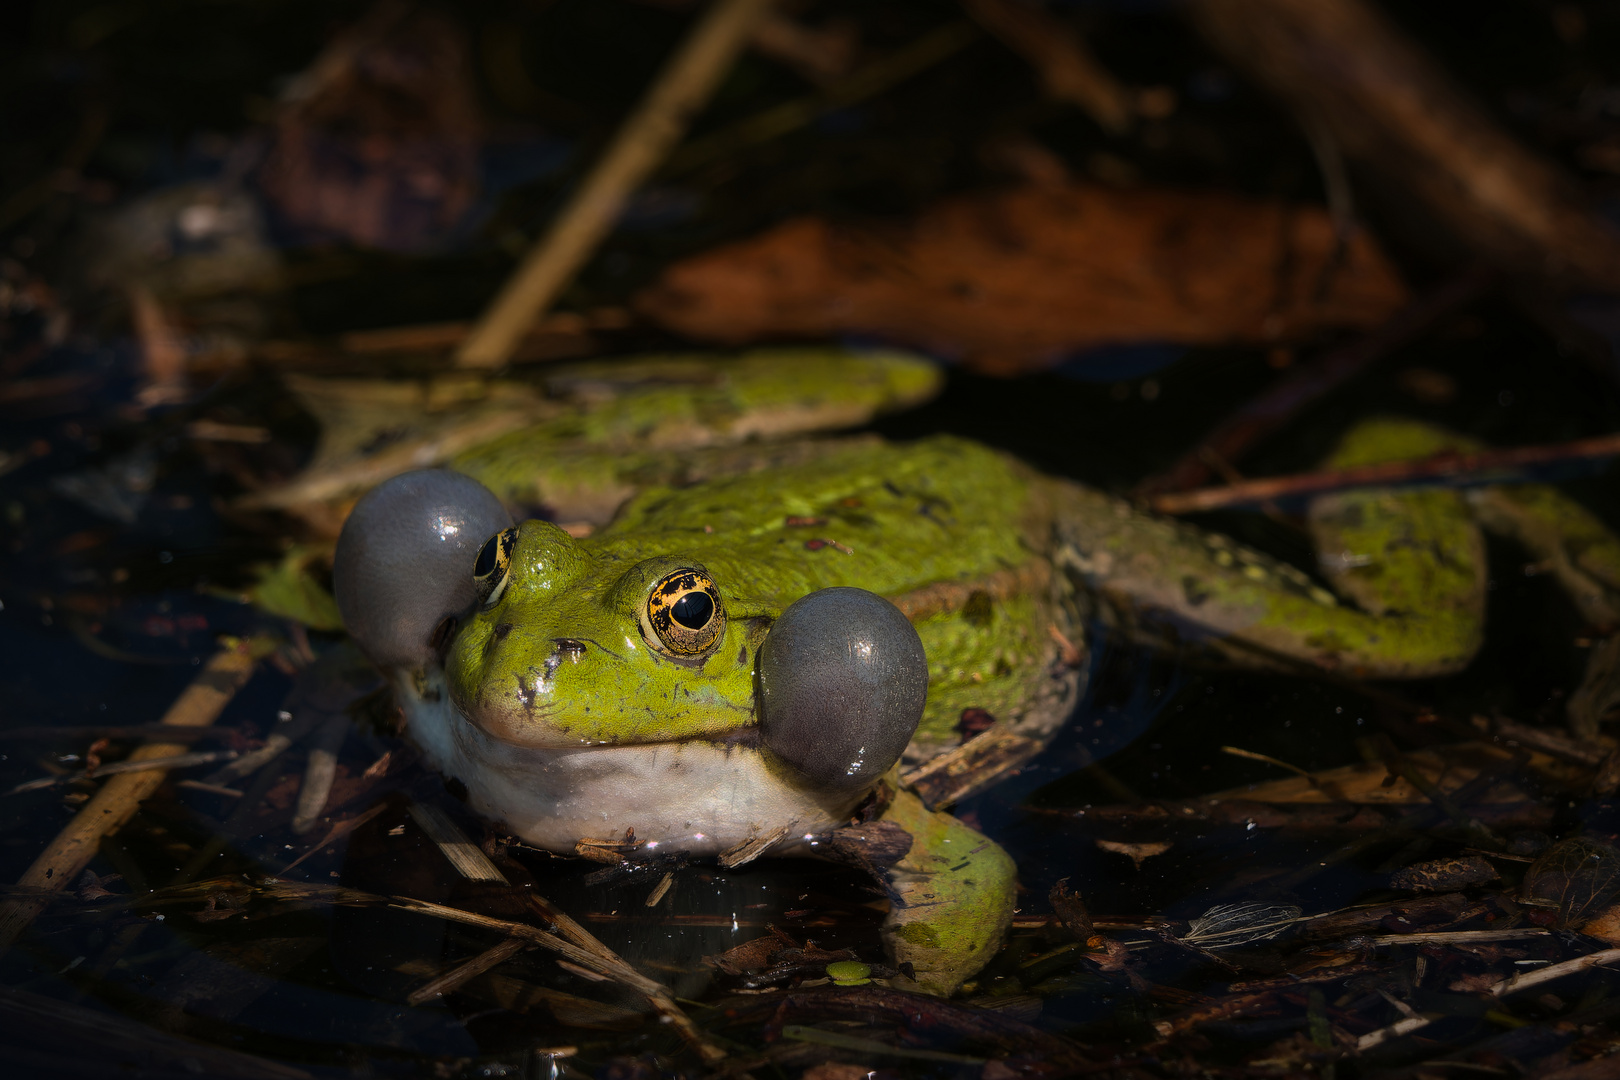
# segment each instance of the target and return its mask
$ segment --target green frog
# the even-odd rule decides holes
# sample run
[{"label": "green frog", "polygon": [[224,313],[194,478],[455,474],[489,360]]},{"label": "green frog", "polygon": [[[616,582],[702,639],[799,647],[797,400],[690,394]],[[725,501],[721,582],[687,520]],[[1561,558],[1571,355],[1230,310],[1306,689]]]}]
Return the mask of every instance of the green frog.
[{"label": "green frog", "polygon": [[[884,876],[894,901],[884,931],[896,964],[924,991],[951,994],[993,954],[1012,917],[1016,867],[994,842],[934,806],[982,788],[1038,752],[1075,708],[1085,686],[1087,626],[1100,624],[1226,662],[1381,678],[1433,676],[1461,669],[1479,645],[1487,584],[1480,522],[1511,533],[1537,551],[1596,624],[1620,622],[1620,543],[1592,515],[1549,487],[1357,492],[1316,499],[1308,517],[1323,557],[1316,578],[1221,536],[1141,512],[1121,499],[1036,471],[1005,453],[955,437],[892,445],[869,437],[806,439],[812,417],[852,419],[924,396],[939,377],[927,362],[896,354],[796,351],[721,360],[646,361],[559,373],[560,385],[621,381],[585,406],[456,446],[439,468],[402,473],[361,497],[343,528],[333,565],[336,600],[352,636],[391,679],[413,737],[439,769],[464,784],[470,805],[528,842],[557,852],[606,851],[634,859],[676,849],[735,867],[761,855],[822,855],[854,861]],[[1373,419],[1351,429],[1331,464],[1423,455],[1462,441],[1413,420]],[[553,518],[513,521],[509,508],[539,505]],[[738,402],[767,402],[775,419],[763,424]],[[663,362],[686,377],[653,378]]]}]

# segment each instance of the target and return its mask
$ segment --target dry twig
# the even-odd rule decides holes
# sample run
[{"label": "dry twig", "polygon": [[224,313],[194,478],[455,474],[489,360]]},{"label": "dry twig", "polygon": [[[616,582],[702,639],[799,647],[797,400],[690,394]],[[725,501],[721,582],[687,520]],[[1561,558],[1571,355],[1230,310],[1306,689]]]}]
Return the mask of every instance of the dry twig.
[{"label": "dry twig", "polygon": [[58,786],[80,780],[156,770],[169,770],[233,759],[237,756],[236,751],[221,750],[181,754],[154,758],[137,758],[57,776],[52,776],[22,783],[5,792],[6,796]]},{"label": "dry twig", "polygon": [[408,996],[407,1002],[415,1007],[451,992],[473,978],[495,967],[530,946],[530,942],[518,937],[510,937],[420,987]]},{"label": "dry twig", "polygon": [[1186,491],[1206,482],[1214,475],[1213,461],[1232,467],[1255,444],[1357,374],[1479,297],[1490,283],[1491,275],[1476,267],[1460,274],[1404,307],[1381,326],[1350,344],[1329,351],[1296,368],[1293,372],[1222,420],[1201,442],[1181,456],[1169,469],[1138,484],[1138,493],[1149,494]]},{"label": "dry twig", "polygon": [[1620,286],[1620,233],[1590,210],[1578,185],[1555,165],[1512,137],[1386,16],[1364,0],[1196,0],[1183,7],[1195,25],[1219,52],[1286,102],[1307,126],[1320,124],[1355,163],[1375,173],[1417,211],[1449,231],[1461,245],[1507,273],[1611,291]]},{"label": "dry twig", "polygon": [[696,1050],[706,1063],[713,1064],[726,1057],[726,1052],[708,1040],[674,1000],[662,984],[642,974],[598,942],[597,949],[588,949],[551,933],[526,924],[506,921],[434,903],[396,896],[392,905],[405,910],[493,930],[539,945],[586,969],[607,977],[640,993],[657,1012]]},{"label": "dry twig", "polygon": [[[37,858],[17,884],[32,893],[13,897],[0,910],[0,952],[9,947],[60,890],[75,881],[96,853],[102,838],[118,831],[135,813],[141,802],[157,790],[167,774],[160,770],[124,773],[111,778]],[[213,656],[163,717],[162,724],[199,727],[211,725],[252,672],[258,657],[269,651],[269,642],[263,638],[240,642],[230,641]],[[134,751],[132,762],[176,756],[184,752],[185,746],[153,742]]]},{"label": "dry twig", "polygon": [[[1571,960],[1515,975],[1491,986],[1486,992],[1493,996],[1504,997],[1537,985],[1596,967],[1610,964],[1620,961],[1620,947],[1583,955]],[[1418,1015],[1404,1018],[1396,1023],[1362,1035],[1357,1043],[1357,1050],[1366,1050],[1398,1037],[1420,1029],[1431,1023],[1434,1017]]]},{"label": "dry twig", "polygon": [[715,0],[607,149],[541,240],[534,246],[456,352],[460,366],[494,368],[505,365],[519,341],[609,231],[630,194],[662,162],[726,71],[756,22],[768,8],[771,0]]},{"label": "dry twig", "polygon": [[1155,496],[1150,504],[1155,511],[1168,514],[1186,514],[1271,500],[1363,488],[1431,482],[1453,485],[1494,483],[1514,479],[1511,471],[1556,462],[1593,460],[1620,455],[1620,435],[1608,435],[1556,444],[1443,454],[1416,460],[1393,461],[1277,477],[1250,480],[1224,486]]},{"label": "dry twig", "polygon": [[1131,95],[1092,54],[1081,37],[1071,27],[1042,8],[1019,0],[962,0],[967,13],[1036,68],[1048,97],[1079,107],[1111,135],[1126,132],[1134,118]]}]

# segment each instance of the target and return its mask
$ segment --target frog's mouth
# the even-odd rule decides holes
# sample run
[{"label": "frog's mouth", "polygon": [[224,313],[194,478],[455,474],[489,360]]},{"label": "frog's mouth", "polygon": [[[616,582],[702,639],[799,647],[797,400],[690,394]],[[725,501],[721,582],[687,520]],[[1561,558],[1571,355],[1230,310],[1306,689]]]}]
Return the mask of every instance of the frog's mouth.
[{"label": "frog's mouth", "polygon": [[486,735],[509,745],[563,751],[703,743],[763,753],[800,775],[808,785],[827,790],[865,789],[898,761],[922,717],[928,682],[926,657],[914,627],[891,602],[867,590],[839,587],[816,591],[790,605],[775,622],[757,654],[752,699],[746,706],[683,688],[664,714],[648,708],[646,721],[609,732],[584,716],[589,706],[561,708],[551,696],[564,662],[585,660],[597,649],[616,660],[612,651],[582,639],[556,638],[547,659],[518,678],[516,691],[468,703],[452,693],[461,716]]}]

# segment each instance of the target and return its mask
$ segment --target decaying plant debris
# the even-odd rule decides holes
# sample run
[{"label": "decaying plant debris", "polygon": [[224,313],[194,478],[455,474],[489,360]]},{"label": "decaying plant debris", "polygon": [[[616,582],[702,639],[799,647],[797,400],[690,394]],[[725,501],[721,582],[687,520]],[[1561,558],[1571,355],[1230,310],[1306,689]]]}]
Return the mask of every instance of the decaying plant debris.
[{"label": "decaying plant debris", "polygon": [[[445,958],[395,953],[392,978],[414,1010],[473,1002],[550,1018],[580,1044],[639,1026],[650,1007],[677,1039],[660,1051],[732,1075],[762,1067],[801,1068],[831,1060],[872,1067],[969,1066],[991,1075],[1179,1075],[1178,1060],[1213,1067],[1256,1039],[1274,1068],[1377,1070],[1414,1057],[1556,1075],[1613,1051],[1600,969],[1620,960],[1620,850],[1591,835],[1549,840],[1549,803],[1589,781],[1590,769],[1559,769],[1552,760],[1478,743],[1443,745],[1404,756],[1434,780],[1443,810],[1403,779],[1381,787],[1387,766],[1352,767],[1174,803],[1142,803],[1067,811],[1069,837],[1165,851],[1220,842],[1221,833],[1246,833],[1250,842],[1308,852],[1303,870],[1325,872],[1347,836],[1361,859],[1385,859],[1383,895],[1329,911],[1266,900],[1223,900],[1180,918],[1087,911],[1083,897],[1059,883],[1049,897],[1029,899],[1005,950],[956,1003],[894,990],[851,908],[776,911],[752,939],[701,961],[722,995],[683,1005],[584,928],[595,919],[614,927],[608,911],[562,911],[537,888],[553,866],[493,837],[477,845],[410,775],[381,803],[375,789],[325,808],[334,830],[279,876],[234,872],[143,891],[91,875],[44,906],[42,930],[88,922],[113,932],[92,970],[146,962],[128,957],[154,919],[184,927],[212,958],[190,977],[216,979],[229,972],[253,992],[225,1013],[195,995],[178,997],[183,1033],[206,1039],[211,1017],[239,1016],[300,948],[278,943],[302,913],[346,909],[365,919],[391,911],[461,929]],[[320,855],[348,821],[371,837],[364,846],[406,845],[420,864],[436,847],[446,862],[357,886],[319,881]],[[1042,1022],[1044,1000],[1086,987],[1088,996],[1127,1000],[1148,1037],[1134,1038],[1100,1017],[1067,1032]],[[282,845],[292,806],[227,826],[229,860]],[[618,908],[640,904],[652,881],[626,868],[606,894]],[[1561,1018],[1542,1038],[1503,1041],[1491,1028],[1553,1015]],[[1303,880],[1297,871],[1287,879],[1246,876],[1239,896],[1286,895]],[[664,891],[649,897],[643,927],[703,925],[662,910]],[[162,793],[125,843],[181,809]],[[426,899],[407,892],[447,873],[465,883]],[[546,953],[581,986],[562,991],[537,957]],[[71,1052],[90,1062],[112,1051],[106,1041],[90,1037]],[[707,870],[672,865],[676,889],[695,887]],[[1506,764],[1487,774],[1475,762]]]},{"label": "decaying plant debris", "polygon": [[[1508,641],[1462,676],[1401,688],[1186,673],[1173,659],[1101,641],[1074,729],[1048,750],[965,712],[961,745],[903,780],[1003,842],[1020,860],[1019,910],[999,955],[950,1001],[914,993],[906,965],[886,959],[877,927],[900,896],[881,882],[883,834],[831,861],[721,867],[650,852],[630,833],[582,843],[574,859],[533,850],[472,815],[402,736],[390,694],[344,640],[323,577],[331,539],[357,494],[375,480],[522,426],[595,426],[624,466],[679,486],[788,423],[732,431],[722,386],[698,415],[645,417],[632,395],[682,378],[679,359],[482,375],[470,367],[780,339],[904,342],[958,366],[923,419],[861,413],[816,419],[903,437],[940,430],[969,434],[1179,513],[1253,502],[1270,518],[1228,516],[1300,562],[1290,495],[1391,480],[1469,484],[1613,455],[1620,416],[1609,344],[1614,299],[1565,296],[1620,287],[1615,235],[1598,210],[1620,162],[1612,14],[1595,2],[1534,6],[1561,73],[1538,84],[1531,65],[1474,97],[1399,24],[1410,12],[1356,0],[1194,0],[1175,9],[984,0],[954,4],[629,0],[434,9],[389,0],[289,50],[244,90],[253,118],[162,163],[130,116],[159,112],[142,79],[207,16],[119,8],[44,20],[9,80],[75,72],[51,137],[0,154],[0,599],[15,664],[0,741],[0,1059],[32,1075],[800,1078],[1517,1077],[1586,1080],[1620,1074],[1620,619],[1600,598],[1552,610],[1536,579],[1586,574],[1581,538],[1552,537],[1529,566],[1492,551],[1492,634]],[[1364,475],[1300,473],[1343,416],[1426,409],[1501,448]],[[1002,383],[1098,346],[1193,346],[1177,367]],[[580,534],[611,520],[616,501],[571,502],[563,453],[520,496]],[[671,88],[656,68],[709,15],[727,23]],[[238,64],[273,18],[246,3],[219,17],[257,19],[212,54]],[[489,308],[525,249],[546,279]],[[642,444],[705,450],[674,473]],[[1612,523],[1617,504],[1587,473],[1580,495]],[[973,773],[986,763],[1018,773],[985,792]],[[523,182],[496,166],[513,147],[529,156]]]},{"label": "decaying plant debris", "polygon": [[908,225],[837,223],[813,218],[786,223],[758,237],[675,264],[637,302],[642,313],[688,337],[732,345],[768,339],[861,333],[940,352],[979,370],[1007,374],[1047,366],[1083,348],[1126,341],[1166,341],[1184,344],[1287,343],[1333,328],[1376,326],[1404,302],[1405,288],[1384,255],[1364,233],[1342,243],[1326,213],[1316,208],[1252,202],[1212,192],[1120,191],[1096,185],[1027,188],[957,199],[932,207]]}]

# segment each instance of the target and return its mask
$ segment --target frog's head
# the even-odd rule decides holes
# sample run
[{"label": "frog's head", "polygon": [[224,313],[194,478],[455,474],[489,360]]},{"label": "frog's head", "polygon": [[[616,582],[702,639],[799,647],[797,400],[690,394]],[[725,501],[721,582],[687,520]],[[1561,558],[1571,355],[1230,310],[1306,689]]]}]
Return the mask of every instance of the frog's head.
[{"label": "frog's head", "polygon": [[[340,541],[333,573],[340,607],[356,642],[383,668],[442,668],[451,699],[462,716],[487,735],[510,746],[554,750],[706,741],[764,753],[790,777],[821,788],[864,789],[897,761],[920,719],[927,685],[926,659],[916,632],[893,604],[865,590],[842,588],[815,591],[782,608],[742,594],[736,568],[675,551],[632,560],[610,546],[584,545],[548,521],[509,522],[492,495],[466,476],[438,471],[406,474],[378,487],[357,505]],[[442,520],[484,525],[487,536],[475,547],[446,545]]]}]

